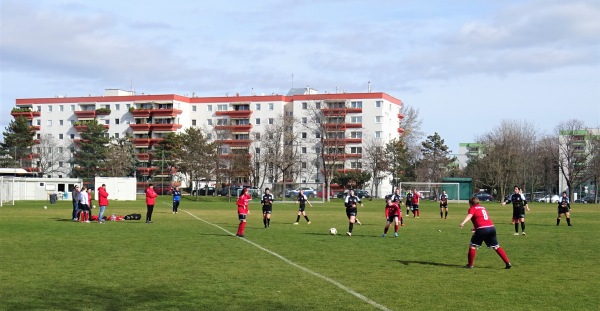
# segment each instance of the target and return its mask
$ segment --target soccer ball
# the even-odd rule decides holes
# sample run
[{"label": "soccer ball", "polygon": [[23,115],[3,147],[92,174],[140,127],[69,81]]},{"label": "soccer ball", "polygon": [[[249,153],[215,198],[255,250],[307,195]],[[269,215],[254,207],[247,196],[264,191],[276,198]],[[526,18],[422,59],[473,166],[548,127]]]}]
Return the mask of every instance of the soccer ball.
[{"label": "soccer ball", "polygon": [[44,206],[44,209],[47,209],[47,206]]},{"label": "soccer ball", "polygon": [[336,235],[337,233],[337,229],[335,228],[330,228],[329,231],[330,235]]}]

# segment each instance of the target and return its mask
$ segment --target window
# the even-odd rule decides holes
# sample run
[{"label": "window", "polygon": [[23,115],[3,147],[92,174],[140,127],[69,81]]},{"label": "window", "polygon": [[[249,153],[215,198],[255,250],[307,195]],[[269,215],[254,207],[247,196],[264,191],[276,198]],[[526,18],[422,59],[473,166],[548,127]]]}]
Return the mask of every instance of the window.
[{"label": "window", "polygon": [[375,134],[375,138],[382,138],[382,131],[376,131]]},{"label": "window", "polygon": [[120,137],[120,134],[119,133],[115,133],[114,137],[117,139],[121,138]]},{"label": "window", "polygon": [[58,147],[57,150],[58,148],[58,153],[61,154],[64,152],[64,148],[62,147]]},{"label": "window", "polygon": [[69,111],[75,111],[75,105],[70,105]]},{"label": "window", "polygon": [[213,135],[211,134],[213,133],[208,133],[207,135],[207,139],[210,140],[212,140]]},{"label": "window", "polygon": [[302,132],[301,135],[302,138],[305,139],[307,138],[307,133],[306,132]]},{"label": "window", "polygon": [[42,110],[41,106],[37,106],[36,108],[38,109],[35,109],[39,112],[43,111]]},{"label": "window", "polygon": [[110,124],[110,120],[109,119],[105,119],[104,122],[105,125],[109,125]]},{"label": "window", "polygon": [[115,110],[120,110],[120,104],[115,104]]},{"label": "window", "polygon": [[269,110],[274,110],[274,104],[273,103],[269,103],[268,106],[269,106]]},{"label": "window", "polygon": [[351,104],[351,108],[362,108],[362,101],[352,101]]},{"label": "window", "polygon": [[321,102],[316,102],[315,105],[316,109],[321,109]]},{"label": "window", "polygon": [[207,119],[207,125],[212,126],[213,124],[213,120],[211,119]]},{"label": "window", "polygon": [[208,105],[207,107],[207,111],[213,111],[213,106],[212,105]]},{"label": "window", "polygon": [[126,104],[126,110],[129,110],[131,108],[131,104]]},{"label": "window", "polygon": [[382,106],[382,101],[376,101],[376,108],[381,108]]},{"label": "window", "polygon": [[350,153],[353,154],[362,154],[362,147],[351,147],[350,149]]},{"label": "window", "polygon": [[316,147],[315,150],[316,153],[319,154],[321,153],[321,148],[320,147]]},{"label": "window", "polygon": [[382,121],[382,116],[377,116],[374,118],[376,118],[375,122],[377,123],[381,123]]},{"label": "window", "polygon": [[256,103],[255,106],[255,110],[261,110],[261,104],[260,103]]},{"label": "window", "polygon": [[58,165],[59,167],[63,167],[64,162],[60,161],[59,160]]},{"label": "window", "polygon": [[73,120],[67,120],[69,121],[69,125],[72,126],[74,125],[75,121]]},{"label": "window", "polygon": [[196,120],[194,119],[192,119],[192,126],[196,126]]},{"label": "window", "polygon": [[64,139],[64,134],[59,134],[59,138],[60,140]]},{"label": "window", "polygon": [[306,102],[302,102],[302,109],[304,110],[308,109],[308,103]]},{"label": "window", "polygon": [[307,122],[308,118],[306,117],[302,117],[302,124],[307,124]]},{"label": "window", "polygon": [[320,132],[316,132],[315,135],[316,138],[319,139],[321,138],[321,133]]},{"label": "window", "polygon": [[59,120],[59,125],[62,126],[64,125],[64,120]]},{"label": "window", "polygon": [[47,126],[52,126],[52,120],[47,120]]},{"label": "window", "polygon": [[260,148],[255,148],[255,152],[256,154],[260,154]]},{"label": "window", "polygon": [[254,136],[255,136],[255,140],[260,140],[261,136],[261,134],[259,133],[255,133]]},{"label": "window", "polygon": [[[228,105],[226,104],[219,104],[221,105],[217,105],[217,111],[227,111],[228,107]],[[208,106],[211,107],[213,106]],[[209,111],[211,111],[210,109]]]},{"label": "window", "polygon": [[358,131],[354,131],[353,133],[352,131],[350,137],[353,138],[362,138],[362,132]]},{"label": "window", "polygon": [[120,124],[120,119],[118,118],[117,117],[114,121],[115,124]]},{"label": "window", "polygon": [[352,117],[351,118],[351,122],[349,123],[362,123],[362,116],[354,116]]},{"label": "window", "polygon": [[195,112],[197,111],[197,107],[195,106],[196,105],[192,106],[192,111]]},{"label": "window", "polygon": [[306,169],[307,167],[307,163],[305,162],[301,162],[301,167],[302,169]]},{"label": "window", "polygon": [[304,154],[308,153],[307,152],[307,148],[306,147],[302,147],[301,149],[301,153]]},{"label": "window", "polygon": [[273,123],[274,125],[274,119],[273,118],[269,118],[268,120],[268,124],[272,125]]},{"label": "window", "polygon": [[217,125],[224,125],[224,126],[228,124],[228,120],[226,119],[217,119]]},{"label": "window", "polygon": [[352,164],[349,166],[353,169],[362,169],[362,162],[356,161],[358,162],[353,162],[349,163]]},{"label": "window", "polygon": [[41,121],[39,118],[37,121],[36,119],[36,124],[39,126],[41,126]]},{"label": "window", "polygon": [[70,139],[75,139],[75,135],[74,134],[70,134]]},{"label": "window", "polygon": [[59,111],[62,112],[64,111],[64,105],[59,105]]}]

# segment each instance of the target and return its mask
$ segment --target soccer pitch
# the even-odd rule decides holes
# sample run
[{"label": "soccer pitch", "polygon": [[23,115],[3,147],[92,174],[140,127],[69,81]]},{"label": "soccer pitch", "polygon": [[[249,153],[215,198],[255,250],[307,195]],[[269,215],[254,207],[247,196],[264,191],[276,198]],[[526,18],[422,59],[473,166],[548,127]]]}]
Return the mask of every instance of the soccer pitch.
[{"label": "soccer pitch", "polygon": [[[142,220],[98,223],[76,223],[69,219],[71,202],[61,201],[51,205],[47,202],[22,201],[0,208],[0,310],[446,310],[597,310],[600,301],[598,253],[600,246],[600,204],[573,204],[572,227],[567,227],[565,219],[556,227],[556,204],[533,203],[526,219],[526,236],[513,236],[514,228],[510,223],[512,208],[498,203],[484,203],[496,225],[499,243],[506,251],[513,265],[512,269],[506,271],[502,261],[493,250],[482,247],[477,253],[474,269],[465,269],[468,243],[471,235],[470,226],[458,227],[467,212],[467,204],[450,204],[448,220],[441,220],[437,202],[422,201],[420,219],[405,216],[405,226],[400,228],[398,238],[393,238],[393,227],[385,238],[381,237],[385,223],[383,200],[365,201],[358,215],[362,225],[355,225],[353,236],[345,236],[348,224],[341,199],[307,208],[310,225],[302,218],[296,226],[297,204],[274,204],[270,229],[263,228],[261,208],[256,199],[251,203],[245,238],[235,238],[238,223],[235,204],[216,197],[197,202],[183,198],[178,215],[171,214],[170,196],[158,196],[151,225]],[[145,214],[145,202],[139,199],[135,202],[110,202],[105,215]],[[331,227],[338,228],[336,237],[328,234]]]}]

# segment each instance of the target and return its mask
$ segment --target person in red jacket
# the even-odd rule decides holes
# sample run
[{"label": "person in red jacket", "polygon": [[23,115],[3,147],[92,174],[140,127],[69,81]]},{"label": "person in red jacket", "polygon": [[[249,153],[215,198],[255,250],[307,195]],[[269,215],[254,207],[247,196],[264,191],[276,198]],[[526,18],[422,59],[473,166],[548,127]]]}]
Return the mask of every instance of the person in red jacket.
[{"label": "person in red jacket", "polygon": [[152,223],[152,216],[153,210],[155,203],[155,198],[159,195],[154,191],[153,184],[149,184],[148,188],[146,190],[146,200],[147,210],[146,219],[146,223]]},{"label": "person in red jacket", "polygon": [[474,196],[469,199],[470,208],[467,215],[463,221],[458,225],[462,228],[469,219],[473,224],[473,234],[471,238],[469,251],[468,252],[468,263],[464,268],[473,268],[474,260],[477,249],[485,242],[488,247],[493,248],[505,263],[505,269],[511,269],[511,264],[503,248],[499,246],[495,227],[485,207],[481,206],[478,198]]},{"label": "person in red jacket", "polygon": [[102,183],[102,186],[98,188],[98,195],[99,209],[98,222],[100,223],[104,223],[103,216],[106,206],[108,206],[108,195],[109,195],[106,190],[106,185]]},{"label": "person in red jacket", "polygon": [[391,224],[393,223],[395,224],[394,229],[394,236],[398,238],[399,218],[400,216],[401,218],[402,213],[398,203],[393,202],[392,199],[388,199],[387,204],[385,210],[385,216],[387,220],[387,222],[382,237],[385,237],[388,231]]},{"label": "person in red jacket", "polygon": [[92,218],[92,214],[93,214],[92,210],[94,207],[94,205],[92,203],[92,189],[91,187],[87,189],[88,197],[88,204],[90,213],[89,215],[90,219]]},{"label": "person in red jacket", "polygon": [[245,230],[247,214],[249,214],[249,210],[248,205],[252,198],[249,193],[248,188],[244,188],[241,193],[237,201],[238,217],[240,222],[238,228],[236,236],[240,237],[244,237],[244,230]]}]

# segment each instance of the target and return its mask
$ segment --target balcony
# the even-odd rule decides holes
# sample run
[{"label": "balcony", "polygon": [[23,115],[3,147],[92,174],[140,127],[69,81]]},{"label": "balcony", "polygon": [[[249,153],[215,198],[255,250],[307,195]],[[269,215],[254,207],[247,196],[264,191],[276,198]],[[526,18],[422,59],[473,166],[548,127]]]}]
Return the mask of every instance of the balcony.
[{"label": "balcony", "polygon": [[150,154],[148,153],[139,153],[137,154],[137,158],[139,161],[143,161],[145,162],[150,160]]},{"label": "balcony", "polygon": [[361,144],[362,142],[362,138],[334,138],[332,139],[324,139],[323,143],[327,146],[333,146],[331,145],[342,146],[348,144]]},{"label": "balcony", "polygon": [[[88,126],[86,125],[75,125],[74,127],[78,133],[83,132],[87,130],[88,128]],[[103,128],[108,130],[109,129],[109,125],[102,125]]]},{"label": "balcony", "polygon": [[360,159],[362,158],[362,154],[325,154],[323,156],[325,160],[343,160],[356,159]]},{"label": "balcony", "polygon": [[225,159],[239,158],[242,157],[248,159],[249,159],[253,156],[252,155],[248,153],[240,154],[236,154],[230,153],[228,154],[219,154],[220,158]]},{"label": "balcony", "polygon": [[15,119],[19,117],[23,117],[30,120],[34,118],[34,117],[38,117],[41,116],[41,112],[37,111],[22,111],[14,110],[16,111],[12,111],[11,114]]},{"label": "balcony", "polygon": [[405,129],[403,128],[398,128],[397,130],[399,134],[403,134],[405,131]]},{"label": "balcony", "polygon": [[358,173],[362,171],[359,169],[337,169],[338,173],[346,173],[344,174],[351,173]]},{"label": "balcony", "polygon": [[180,124],[150,124],[150,128],[152,131],[156,131],[173,132],[177,130],[178,129],[182,128],[182,125]]},{"label": "balcony", "polygon": [[133,138],[132,140],[134,145],[139,146],[149,146],[150,144],[150,139],[148,138]]},{"label": "balcony", "polygon": [[36,131],[40,131],[41,127],[42,126],[37,125],[35,126],[31,126],[31,128],[30,126],[31,130]]},{"label": "balcony", "polygon": [[96,115],[96,110],[80,110],[74,112],[78,119],[92,119],[96,118],[97,114]]},{"label": "balcony", "polygon": [[362,128],[362,123],[324,123],[322,124],[325,129],[326,130],[330,131],[334,130],[338,130],[340,131],[352,128]]},{"label": "balcony", "polygon": [[150,145],[158,144],[159,143],[165,139],[162,138],[150,138],[149,141]]},{"label": "balcony", "polygon": [[405,117],[404,114],[398,113],[398,115],[397,115],[399,119],[403,119]]},{"label": "balcony", "polygon": [[182,110],[176,109],[152,109],[154,110],[150,110],[151,115],[154,116],[169,116],[174,117],[182,113]]},{"label": "balcony", "polygon": [[136,170],[142,175],[148,175],[152,172],[158,169],[158,167],[138,167]]},{"label": "balcony", "polygon": [[28,160],[30,161],[36,158],[39,158],[40,156],[40,154],[38,153],[32,153],[30,154],[29,154],[22,158],[24,160]]},{"label": "balcony", "polygon": [[322,109],[323,114],[326,116],[344,116],[349,113],[362,113],[362,108],[347,108],[343,107],[345,108],[328,108]]},{"label": "balcony", "polygon": [[110,109],[106,108],[99,108],[97,109],[96,110],[96,115],[100,116],[101,115],[110,115],[111,111]]},{"label": "balcony", "polygon": [[148,123],[144,124],[130,124],[130,128],[135,132],[148,132],[150,129],[150,124],[146,124]]},{"label": "balcony", "polygon": [[230,110],[226,111],[217,111],[214,113],[218,116],[228,116],[232,118],[247,118],[251,116],[252,114],[252,110]]},{"label": "balcony", "polygon": [[247,125],[219,125],[215,126],[215,130],[225,130],[233,132],[250,132],[253,126],[249,124]]},{"label": "balcony", "polygon": [[251,145],[252,141],[248,139],[249,140],[217,140],[216,142],[219,144],[225,144],[230,146],[231,147],[248,147]]},{"label": "balcony", "polygon": [[152,110],[146,109],[131,109],[130,112],[134,117],[143,117],[147,118],[150,117],[150,111]]}]

